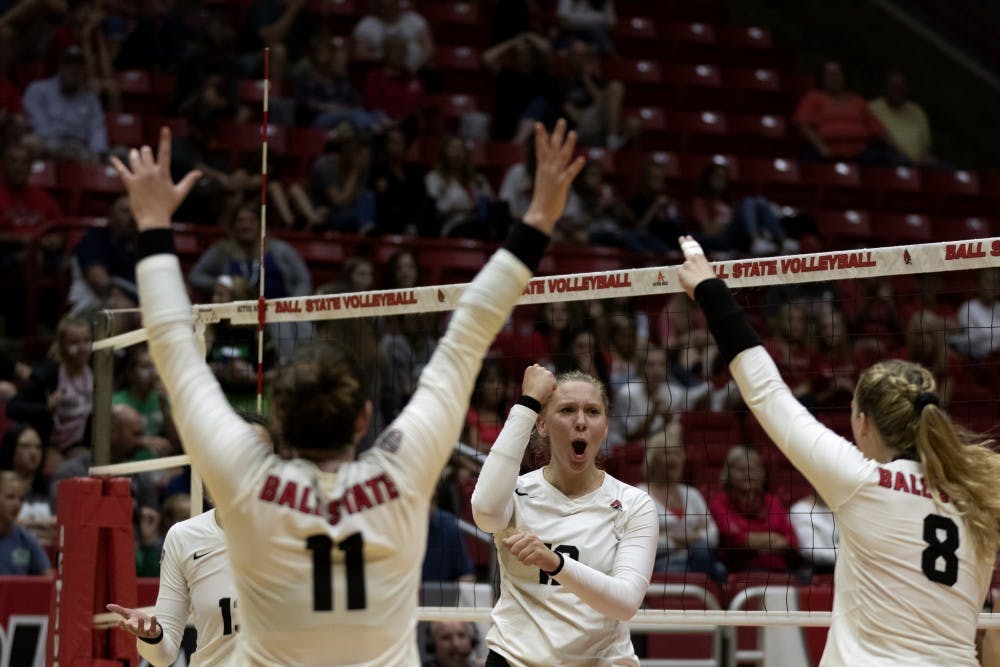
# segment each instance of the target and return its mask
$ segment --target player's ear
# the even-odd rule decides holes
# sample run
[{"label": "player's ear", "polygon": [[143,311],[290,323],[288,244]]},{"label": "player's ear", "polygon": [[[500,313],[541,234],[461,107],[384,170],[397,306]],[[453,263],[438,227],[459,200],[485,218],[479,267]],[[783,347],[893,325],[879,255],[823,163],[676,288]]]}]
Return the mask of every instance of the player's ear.
[{"label": "player's ear", "polygon": [[546,437],[547,433],[547,429],[545,423],[544,417],[544,413],[539,415],[536,419],[535,426],[537,432],[542,438]]},{"label": "player's ear", "polygon": [[354,427],[355,444],[368,432],[373,411],[373,405],[371,400],[366,400],[364,405],[357,415]]}]

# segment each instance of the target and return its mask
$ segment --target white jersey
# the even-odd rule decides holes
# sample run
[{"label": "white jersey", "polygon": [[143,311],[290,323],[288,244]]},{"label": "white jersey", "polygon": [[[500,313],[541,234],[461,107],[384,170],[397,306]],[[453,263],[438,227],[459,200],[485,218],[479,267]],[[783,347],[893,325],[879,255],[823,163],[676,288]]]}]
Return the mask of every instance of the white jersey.
[{"label": "white jersey", "polygon": [[137,639],[139,654],[156,667],[169,666],[176,659],[188,618],[192,618],[197,634],[197,648],[189,663],[191,667],[209,667],[225,663],[233,649],[232,642],[238,629],[236,594],[226,549],[225,537],[215,518],[214,509],[173,525],[168,531],[164,542],[158,595],[155,610],[157,620],[162,629],[162,639],[155,644]]},{"label": "white jersey", "polygon": [[342,465],[336,473],[321,472],[314,464],[302,460],[284,461],[263,447],[251,427],[233,412],[199,351],[192,333],[191,312],[176,256],[164,254],[149,255],[136,266],[151,354],[171,399],[174,417],[193,466],[204,477],[224,525],[239,601],[241,624],[233,665],[364,665],[374,667],[419,665],[415,634],[417,595],[428,526],[429,502],[442,469],[460,436],[471,391],[484,354],[529,280],[531,271],[512,253],[501,248],[463,294],[446,333],[420,378],[419,386],[408,406],[358,461]]},{"label": "white jersey", "polygon": [[820,666],[957,667],[978,665],[974,643],[978,614],[985,600],[993,566],[993,554],[977,558],[965,522],[952,504],[932,495],[926,487],[921,464],[908,459],[882,464],[865,457],[856,447],[818,422],[793,396],[763,346],[742,351],[729,365],[746,403],[771,438],[816,489],[835,514],[839,535],[832,622]]},{"label": "white jersey", "polygon": [[[645,493],[606,474],[600,487],[582,497],[568,498],[544,478],[542,468],[518,477],[516,465],[495,466],[489,463],[520,461],[520,456],[503,457],[513,439],[522,452],[538,413],[518,404],[512,411],[482,470],[473,500],[478,525],[494,534],[500,562],[500,598],[492,613],[493,626],[486,637],[488,647],[516,666],[638,666],[627,623],[642,601],[649,586],[658,538],[658,520],[653,500]],[[525,566],[502,545],[502,540],[515,531],[532,533],[564,557],[563,570],[553,577],[538,569]],[[488,515],[508,519],[502,523],[484,518]]]}]

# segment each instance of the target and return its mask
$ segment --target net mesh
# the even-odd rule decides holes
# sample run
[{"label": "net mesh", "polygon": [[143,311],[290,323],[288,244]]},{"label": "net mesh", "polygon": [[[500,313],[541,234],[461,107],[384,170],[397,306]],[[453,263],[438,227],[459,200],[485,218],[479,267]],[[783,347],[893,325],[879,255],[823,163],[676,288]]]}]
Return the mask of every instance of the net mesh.
[{"label": "net mesh", "polygon": [[[582,274],[541,276],[531,282],[493,347],[478,378],[461,442],[441,478],[436,504],[458,517],[462,544],[431,545],[422,600],[424,607],[472,606],[460,617],[482,621],[493,602],[496,562],[492,540],[472,525],[470,500],[480,466],[518,392],[524,367],[537,361],[557,372],[583,370],[602,380],[612,404],[608,436],[599,463],[612,475],[628,484],[647,485],[661,512],[661,538],[653,584],[634,628],[656,630],[638,642],[641,655],[689,664],[714,664],[724,632],[739,657],[754,659],[764,639],[755,631],[718,629],[728,624],[823,626],[832,600],[832,573],[836,555],[832,515],[745,408],[706,327],[704,317],[680,290],[675,265]],[[858,374],[874,361],[892,357],[919,361],[936,375],[943,404],[955,420],[981,433],[991,431],[998,417],[1000,324],[992,319],[1000,288],[1000,238],[971,241],[855,250],[788,257],[731,260],[715,263],[716,273],[727,280],[796,396],[827,426],[851,440],[850,399]],[[268,372],[302,339],[327,339],[352,346],[369,380],[376,415],[364,446],[404,407],[464,287],[460,284],[353,293],[333,293],[268,301],[265,368]],[[256,388],[256,301],[196,305],[197,320],[205,327],[207,357],[234,404],[253,408]],[[752,552],[732,546],[715,510],[728,472],[775,502],[784,514],[765,526],[773,547]],[[454,583],[465,569],[455,550],[466,549],[478,586]],[[545,452],[530,448],[521,472],[543,465]],[[677,493],[677,483],[697,494],[699,503]],[[680,642],[662,633],[683,633],[689,641]],[[661,609],[683,612],[657,616]]]}]

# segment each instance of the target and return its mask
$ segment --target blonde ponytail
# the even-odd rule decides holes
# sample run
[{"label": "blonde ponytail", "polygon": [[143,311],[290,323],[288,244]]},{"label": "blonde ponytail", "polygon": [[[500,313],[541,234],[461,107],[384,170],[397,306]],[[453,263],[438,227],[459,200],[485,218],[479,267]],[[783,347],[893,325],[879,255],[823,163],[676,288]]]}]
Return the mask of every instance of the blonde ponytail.
[{"label": "blonde ponytail", "polygon": [[929,370],[917,364],[899,360],[889,360],[874,365],[864,372],[858,382],[855,397],[858,409],[872,419],[887,447],[901,454],[910,452],[922,462],[928,487],[945,496],[965,519],[976,553],[982,556],[992,555],[1000,542],[1000,456],[989,448],[993,440],[956,426],[937,403],[935,379]]}]

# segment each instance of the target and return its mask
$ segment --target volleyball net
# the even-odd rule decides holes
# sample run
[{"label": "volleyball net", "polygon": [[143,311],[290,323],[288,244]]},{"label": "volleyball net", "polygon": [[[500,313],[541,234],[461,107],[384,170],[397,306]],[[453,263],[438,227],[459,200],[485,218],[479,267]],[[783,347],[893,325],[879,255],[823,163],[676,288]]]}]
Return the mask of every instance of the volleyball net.
[{"label": "volleyball net", "polygon": [[[549,260],[548,273],[531,281],[487,358],[476,384],[466,428],[440,483],[436,503],[456,517],[463,542],[431,548],[466,550],[478,585],[454,584],[457,575],[432,567],[444,583],[424,578],[420,619],[486,622],[495,597],[496,557],[492,539],[472,524],[470,498],[481,463],[519,391],[523,368],[538,361],[558,372],[580,369],[604,382],[612,407],[599,465],[629,484],[648,484],[661,512],[661,538],[655,576],[643,609],[631,622],[647,665],[706,665],[777,660],[786,665],[811,664],[829,623],[836,552],[831,514],[745,408],[696,306],[682,293],[675,265],[567,274]],[[1000,412],[1000,322],[968,321],[969,303],[979,298],[990,313],[1000,284],[1000,237],[973,240],[714,262],[715,273],[729,283],[796,395],[830,428],[850,439],[850,400],[856,378],[870,363],[887,358],[907,358],[924,364],[936,374],[944,407],[953,419],[977,431],[991,432]],[[263,406],[267,412],[270,372],[303,340],[329,339],[353,348],[370,383],[376,418],[364,448],[404,405],[465,287],[464,283],[274,299],[266,301]],[[206,357],[235,406],[255,405],[257,300],[194,306],[196,330],[205,342]],[[733,476],[742,476],[750,489],[740,503],[774,502],[786,515],[743,529],[769,532],[770,545],[751,553],[732,546],[732,531],[719,527],[720,512],[734,511]],[[93,469],[92,474],[120,474],[186,465],[186,456]],[[146,340],[141,330],[96,342],[95,348],[121,352]],[[676,485],[696,490],[704,502],[677,506]],[[545,452],[530,447],[522,471],[544,464]],[[465,561],[448,553],[427,553],[434,564]],[[982,627],[1000,627],[985,601]],[[201,508],[196,474],[192,475],[193,512]],[[63,560],[89,557],[67,552]]]}]

